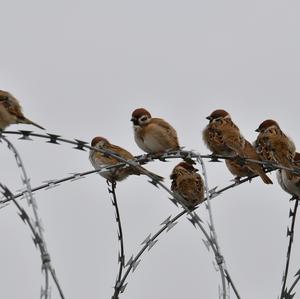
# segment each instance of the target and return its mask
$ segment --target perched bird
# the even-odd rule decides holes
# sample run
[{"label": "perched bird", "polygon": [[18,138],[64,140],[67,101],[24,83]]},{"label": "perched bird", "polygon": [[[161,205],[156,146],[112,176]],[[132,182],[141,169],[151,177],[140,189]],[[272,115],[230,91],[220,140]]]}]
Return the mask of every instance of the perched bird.
[{"label": "perched bird", "polygon": [[[268,184],[272,184],[271,179],[266,175],[262,165],[252,162],[246,162],[243,169],[243,173],[238,173],[242,169],[237,166],[238,158],[247,158],[255,160],[260,160],[259,156],[252,145],[242,135],[238,127],[233,122],[229,113],[224,110],[219,109],[212,112],[211,115],[207,117],[209,123],[203,132],[203,138],[206,144],[213,154],[220,155],[225,155],[233,157],[238,157],[236,161],[226,162],[227,166],[232,173],[238,177],[243,176],[248,176],[248,173],[253,173],[260,176],[264,183]],[[249,169],[247,172],[245,168]]]},{"label": "perched bird", "polygon": [[[227,159],[226,160],[226,165],[229,170],[232,174],[236,176],[236,182],[237,180],[238,182],[241,177],[248,177],[253,175],[256,174],[260,176],[264,183],[269,184],[273,184],[272,180],[266,175],[264,169],[262,165],[254,162],[245,161],[244,163],[241,163],[240,159],[238,158],[233,160]],[[244,155],[244,157],[253,160],[260,161],[260,158],[252,144],[245,139],[245,145],[243,149]]]},{"label": "perched bird", "polygon": [[152,118],[150,113],[144,108],[140,108],[133,111],[131,120],[133,123],[134,133],[134,137],[137,144],[141,149],[147,153],[154,154],[160,154],[166,151],[173,150],[177,150],[180,148],[176,131],[171,125],[164,120],[160,118]]},{"label": "perched bird", "polygon": [[[287,175],[287,171],[283,169],[278,169],[277,172],[277,178],[278,182],[283,190],[292,195],[300,199],[300,173],[299,175],[293,174],[292,178],[290,180]],[[294,157],[294,167],[296,167],[300,168],[300,153],[296,152],[296,153]]]},{"label": "perched bird", "polygon": [[44,130],[44,128],[30,120],[25,117],[22,112],[22,109],[17,99],[8,92],[1,90],[0,91],[0,129],[3,130],[8,126],[12,124],[22,123],[26,124],[30,124]]},{"label": "perched bird", "polygon": [[[139,165],[135,167],[127,165],[120,167],[114,168],[100,173],[100,175],[106,179],[111,182],[120,181],[124,180],[130,175],[143,175],[143,167]],[[91,142],[91,146],[98,149],[107,150],[126,160],[133,160],[134,156],[126,150],[116,145],[112,144],[106,139],[102,137],[94,137]],[[91,149],[89,155],[90,161],[96,170],[97,169],[107,166],[112,166],[121,163],[118,159],[96,150]],[[160,176],[148,171],[154,180],[161,181],[164,179]]]},{"label": "perched bird", "polygon": [[[255,146],[256,150],[263,160],[275,162],[283,166],[288,168],[292,168],[294,164],[294,158],[296,150],[293,142],[290,138],[286,136],[280,128],[277,122],[273,120],[264,120],[256,130],[259,133],[255,142]],[[292,177],[292,173],[287,170],[287,175],[290,180]]]},{"label": "perched bird", "polygon": [[207,118],[209,120],[209,124],[206,127],[203,132],[203,139],[207,146],[212,152],[213,154],[220,155],[234,156],[238,155],[243,156],[243,148],[245,143],[245,139],[243,137],[240,133],[239,129],[233,122],[229,113],[224,110],[219,109],[212,112]]},{"label": "perched bird", "polygon": [[170,176],[172,181],[171,188],[172,191],[179,194],[184,200],[184,204],[188,207],[193,207],[203,202],[204,198],[204,185],[202,177],[197,173],[197,169],[193,167],[193,165],[186,162],[181,162],[175,166]]}]

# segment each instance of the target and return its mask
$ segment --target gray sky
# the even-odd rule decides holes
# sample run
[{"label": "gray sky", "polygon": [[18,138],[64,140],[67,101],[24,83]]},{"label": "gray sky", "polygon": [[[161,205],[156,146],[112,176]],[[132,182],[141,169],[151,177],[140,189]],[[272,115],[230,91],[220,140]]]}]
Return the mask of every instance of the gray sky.
[{"label": "gray sky", "polygon": [[[47,132],[56,133],[68,138],[76,138],[88,141],[99,134],[139,155],[141,151],[134,142],[130,119],[132,109],[145,106],[154,116],[165,118],[176,128],[182,145],[204,153],[208,152],[202,141],[202,131],[206,124],[205,118],[213,109],[222,108],[228,110],[246,138],[253,142],[256,136],[255,130],[261,121],[268,118],[275,118],[287,134],[300,146],[298,119],[300,91],[299,87],[300,69],[299,0],[208,1],[32,1],[1,0],[1,29],[0,72],[1,88],[12,92],[21,102],[27,116],[47,128]],[[55,189],[36,193],[48,245],[56,271],[67,298],[110,298],[117,271],[117,245],[116,227],[105,181],[96,174],[75,183],[67,183]],[[268,186],[256,179],[250,184],[245,184],[215,199],[212,204],[220,244],[230,272],[243,298],[275,298],[279,295],[287,245],[286,231],[288,223],[289,196],[276,185]],[[174,229],[163,235],[151,252],[146,254],[138,269],[130,276],[127,290],[120,298],[128,299],[171,298],[218,298],[219,277],[212,265],[213,256],[203,247],[201,233],[183,218]],[[14,206],[0,210],[0,232],[1,236],[0,263],[0,298],[38,298],[41,282],[39,253],[34,249],[28,229],[18,217]],[[163,220],[179,211],[167,198],[166,194],[150,185],[145,178],[131,177],[117,187],[124,229],[126,254],[127,259],[140,249],[140,244],[148,234],[156,232]],[[68,145],[56,146],[41,141],[25,142],[10,136],[22,155],[34,187],[40,185],[44,180],[65,177],[68,173],[92,169],[87,153],[74,151]],[[2,160],[1,181],[14,190],[20,189],[19,174],[11,154],[3,144],[0,148]],[[207,164],[210,187],[227,185],[232,177],[223,163],[213,164]],[[289,283],[300,266],[300,243],[296,232]],[[168,178],[176,161],[168,163],[153,162],[146,167]],[[207,219],[207,212],[204,206],[198,209],[200,216]],[[29,126],[13,125],[10,129],[29,129]],[[53,298],[59,297],[53,287]],[[270,176],[276,182],[275,174]]]}]

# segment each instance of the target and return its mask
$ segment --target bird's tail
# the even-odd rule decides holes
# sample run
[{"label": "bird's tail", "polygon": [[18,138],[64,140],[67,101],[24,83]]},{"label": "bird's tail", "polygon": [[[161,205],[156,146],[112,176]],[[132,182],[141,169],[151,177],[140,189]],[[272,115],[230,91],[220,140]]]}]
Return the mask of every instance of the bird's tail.
[{"label": "bird's tail", "polygon": [[150,171],[139,165],[138,166],[132,167],[131,166],[129,172],[130,174],[139,175],[147,175],[146,172],[151,176],[154,181],[159,182],[165,181],[163,177],[156,174]]},{"label": "bird's tail", "polygon": [[261,172],[260,171],[259,175],[265,184],[273,184],[272,180],[265,174],[267,173]]},{"label": "bird's tail", "polygon": [[19,121],[20,123],[29,124],[33,125],[43,130],[44,130],[46,129],[32,121],[31,120],[24,117],[24,119],[20,119]]}]

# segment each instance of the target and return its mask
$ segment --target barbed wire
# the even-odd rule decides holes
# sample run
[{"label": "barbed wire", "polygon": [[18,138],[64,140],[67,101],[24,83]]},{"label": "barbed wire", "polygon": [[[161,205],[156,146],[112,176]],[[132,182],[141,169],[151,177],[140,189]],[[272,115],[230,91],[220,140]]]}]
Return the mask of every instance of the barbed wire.
[{"label": "barbed wire", "polygon": [[[293,210],[290,209],[289,216],[290,219],[291,217],[291,228],[288,227],[287,232],[287,236],[289,239],[286,261],[285,271],[284,271],[282,287],[281,292],[280,299],[286,299],[293,298],[295,294],[296,293],[292,294],[291,293],[294,287],[292,288],[288,291],[286,287],[287,279],[288,278],[290,259],[292,250],[292,246],[294,238],[295,223],[296,221],[297,213],[299,202],[299,198],[295,197],[290,198],[295,201],[295,202]],[[295,287],[296,285],[298,281],[296,281]]]},{"label": "barbed wire", "polygon": [[[126,164],[134,167],[138,163],[145,164],[151,161],[156,160],[163,160],[175,158],[197,158],[199,155],[192,151],[183,150],[182,148],[179,150],[173,151],[169,151],[165,153],[158,157],[155,155],[147,154],[135,156],[133,160],[126,160],[121,157],[112,151],[97,148],[87,145],[90,143],[88,142],[77,139],[71,140],[63,138],[59,135],[49,133],[45,134],[38,134],[31,131],[24,130],[14,131],[1,131],[0,129],[0,134],[19,135],[21,140],[33,140],[29,137],[36,137],[42,139],[46,139],[47,143],[59,145],[62,143],[70,144],[75,146],[73,149],[84,151],[87,149],[98,151],[111,156],[115,158],[122,163],[114,166],[119,167]],[[247,162],[260,164],[264,166],[268,169],[282,169],[287,170],[297,175],[300,175],[300,167],[286,167],[275,162],[269,161],[249,159],[250,158],[239,157],[239,162],[242,164],[247,163]],[[218,162],[219,159],[226,160],[233,160],[237,157],[222,155],[207,154],[205,155],[200,155],[201,158],[207,159],[211,159],[212,162]],[[151,179],[154,179],[149,172],[145,169],[144,170]]]},{"label": "barbed wire", "polygon": [[116,193],[116,182],[110,182],[107,180],[108,187],[108,191],[111,196],[112,204],[115,210],[115,219],[117,223],[118,229],[117,233],[118,235],[118,240],[120,248],[119,247],[118,258],[119,268],[114,288],[116,291],[119,287],[120,281],[122,276],[123,270],[125,266],[125,260],[124,241],[123,232],[121,219],[118,204]]},{"label": "barbed wire", "polygon": [[23,222],[28,225],[33,235],[33,241],[35,246],[39,249],[41,257],[42,266],[42,270],[45,271],[45,287],[41,289],[41,293],[40,298],[46,298],[50,295],[49,282],[49,278],[48,267],[46,266],[49,260],[49,256],[46,255],[44,250],[40,236],[38,232],[35,228],[35,226],[34,221],[32,221],[27,213],[24,208],[23,209],[15,199],[12,192],[4,185],[0,182],[0,186],[2,190],[2,194],[13,202],[19,211],[20,213],[19,215]]},{"label": "barbed wire", "polygon": [[[128,160],[123,159],[114,153],[107,150],[96,149],[87,145],[88,143],[77,139],[71,140],[61,138],[59,135],[51,134],[43,135],[34,133],[31,131],[5,131],[4,134],[10,134],[21,135],[21,140],[31,140],[30,137],[35,137],[48,139],[47,143],[60,144],[59,142],[75,145],[74,149],[80,150],[91,149],[107,154],[117,159],[121,162],[113,167],[119,167],[127,164],[135,167],[138,163],[145,164],[158,158],[158,159],[163,160],[175,158],[197,158],[195,159],[204,158],[208,158],[212,161],[217,161],[220,159],[233,159],[232,157],[213,155],[200,155],[190,151],[179,150],[179,151],[168,152],[159,157],[154,157],[148,154],[139,156],[136,156],[134,160]],[[300,175],[300,168],[295,167],[289,168],[270,161],[262,161],[244,158],[240,158],[240,163],[246,163],[248,162],[261,164],[270,170],[281,169],[288,170],[295,174]],[[173,198],[169,198],[175,203],[179,202],[184,207],[183,203],[165,186],[161,182],[157,182],[145,168],[143,172],[152,180],[150,182],[156,186],[158,185],[167,191]],[[189,220],[195,225],[196,224],[201,228],[201,220],[198,215],[193,214],[188,208],[186,212],[192,217]],[[239,296],[227,270],[223,269],[228,283],[232,286],[237,296]],[[222,192],[238,185],[237,182],[226,187]],[[54,181],[48,183],[48,187],[51,188],[57,185]],[[71,179],[77,179],[81,178],[80,174],[76,174]],[[223,287],[223,292],[221,295],[226,299],[226,292]],[[297,278],[295,282],[291,288],[293,289],[295,285],[299,280],[300,278]],[[220,190],[213,193],[212,195],[216,196]],[[90,175],[91,172],[85,173]],[[215,240],[213,237],[213,245]],[[214,250],[215,246],[211,246]],[[211,229],[210,224],[208,229]],[[251,179],[252,178],[247,178],[247,180]],[[5,202],[1,203],[5,205]],[[224,258],[220,255],[218,256],[223,258]]]},{"label": "barbed wire", "polygon": [[226,299],[228,293],[228,298],[230,297],[229,292],[226,287],[225,269],[226,267],[224,258],[222,254],[221,253],[220,245],[219,245],[216,231],[213,218],[212,209],[210,202],[210,195],[208,183],[208,178],[206,168],[203,159],[199,153],[197,160],[196,158],[196,160],[201,166],[204,179],[204,183],[206,196],[206,204],[209,214],[209,218],[210,222],[209,225],[211,233],[211,236],[214,241],[216,252],[216,259],[221,275],[222,287],[223,293],[220,293],[220,297],[223,297],[223,299]]},{"label": "barbed wire", "polygon": [[37,203],[32,193],[31,187],[30,180],[28,176],[23,162],[21,157],[19,153],[13,144],[4,136],[0,136],[0,140],[4,140],[7,144],[9,150],[13,153],[16,160],[16,163],[21,172],[21,180],[25,187],[26,191],[23,195],[26,197],[28,206],[32,209],[34,219],[33,222],[36,228],[36,234],[38,235],[38,239],[36,239],[40,244],[42,259],[42,269],[45,275],[45,286],[41,288],[41,292],[40,299],[47,299],[51,297],[50,293],[49,278],[49,272],[50,272],[62,299],[64,299],[63,291],[59,283],[54,269],[51,262],[51,259],[44,236],[43,231],[44,229],[42,225],[41,219],[39,216]]},{"label": "barbed wire", "polygon": [[293,290],[300,280],[300,268],[297,273],[295,275],[296,278],[294,282],[287,292],[286,292],[285,296],[287,296],[283,299],[293,299],[293,297],[294,297],[296,293],[291,294],[293,293],[292,292]]}]

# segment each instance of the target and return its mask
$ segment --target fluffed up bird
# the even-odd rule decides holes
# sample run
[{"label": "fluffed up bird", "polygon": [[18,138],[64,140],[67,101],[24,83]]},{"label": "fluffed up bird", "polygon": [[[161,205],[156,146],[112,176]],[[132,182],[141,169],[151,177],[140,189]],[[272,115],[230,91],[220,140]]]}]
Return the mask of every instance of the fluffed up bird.
[{"label": "fluffed up bird", "polygon": [[[256,130],[259,133],[255,142],[255,146],[256,150],[263,160],[274,162],[288,168],[292,168],[294,164],[294,158],[296,150],[295,146],[292,140],[284,134],[284,133],[280,128],[277,122],[273,120],[264,120]],[[293,178],[292,177],[292,173],[288,171],[286,173],[289,179]]]},{"label": "fluffed up bird", "polygon": [[260,160],[259,156],[252,145],[242,135],[238,127],[233,122],[229,113],[224,110],[219,109],[212,112],[210,116],[207,117],[209,123],[203,132],[203,138],[206,144],[213,154],[224,155],[231,157],[237,157],[237,161],[227,162],[226,164],[229,170],[235,175],[239,177],[242,173],[237,173],[243,169],[243,177],[248,175],[247,168],[250,174],[251,172],[260,176],[264,183],[268,184],[272,184],[272,180],[266,175],[263,166],[257,163],[246,161],[242,169],[238,165],[238,157],[247,159]]},{"label": "fluffed up bird", "polygon": [[[138,165],[134,167],[127,165],[126,166],[118,167],[100,173],[100,175],[106,179],[111,182],[120,181],[124,180],[130,175],[143,175],[144,168],[142,166]],[[132,160],[135,158],[131,153],[119,146],[112,144],[106,139],[102,137],[94,137],[91,142],[91,146],[98,149],[107,150],[126,160]],[[92,165],[97,169],[108,166],[112,166],[121,163],[118,159],[96,150],[91,149],[89,154],[89,158]],[[147,171],[155,181],[163,181],[164,178],[149,171]]]},{"label": "fluffed up bird", "polygon": [[190,164],[186,162],[181,162],[175,166],[170,176],[172,181],[171,188],[172,191],[180,195],[184,199],[184,203],[187,207],[192,208],[204,201],[204,185],[202,177],[196,172],[199,171]]},{"label": "fluffed up bird", "polygon": [[[282,189],[293,196],[298,197],[296,198],[300,199],[300,173],[299,175],[293,174],[293,176],[289,179],[287,175],[287,171],[283,169],[278,169],[277,172],[277,178],[278,182]],[[295,156],[294,157],[294,167],[300,168],[300,153],[296,152]]]},{"label": "fluffed up bird", "polygon": [[154,154],[160,154],[167,151],[174,150],[179,150],[179,144],[177,134],[175,129],[168,123],[164,120],[160,118],[152,118],[151,114],[144,108],[140,108],[133,111],[131,120],[133,123],[134,133],[134,137],[137,144],[141,149],[147,153]]},{"label": "fluffed up bird", "polygon": [[25,117],[22,112],[22,109],[17,99],[8,92],[6,91],[0,90],[0,129],[3,130],[8,126],[12,124],[19,124],[17,123],[29,124],[33,125],[39,128],[44,130],[44,128]]},{"label": "fluffed up bird", "polygon": [[234,156],[238,155],[243,156],[243,149],[245,142],[244,138],[240,133],[239,129],[233,122],[230,115],[226,110],[219,109],[212,112],[209,117],[205,117],[209,120],[209,124],[206,127],[203,132],[203,139],[207,146],[212,152],[214,154],[219,155]]}]

